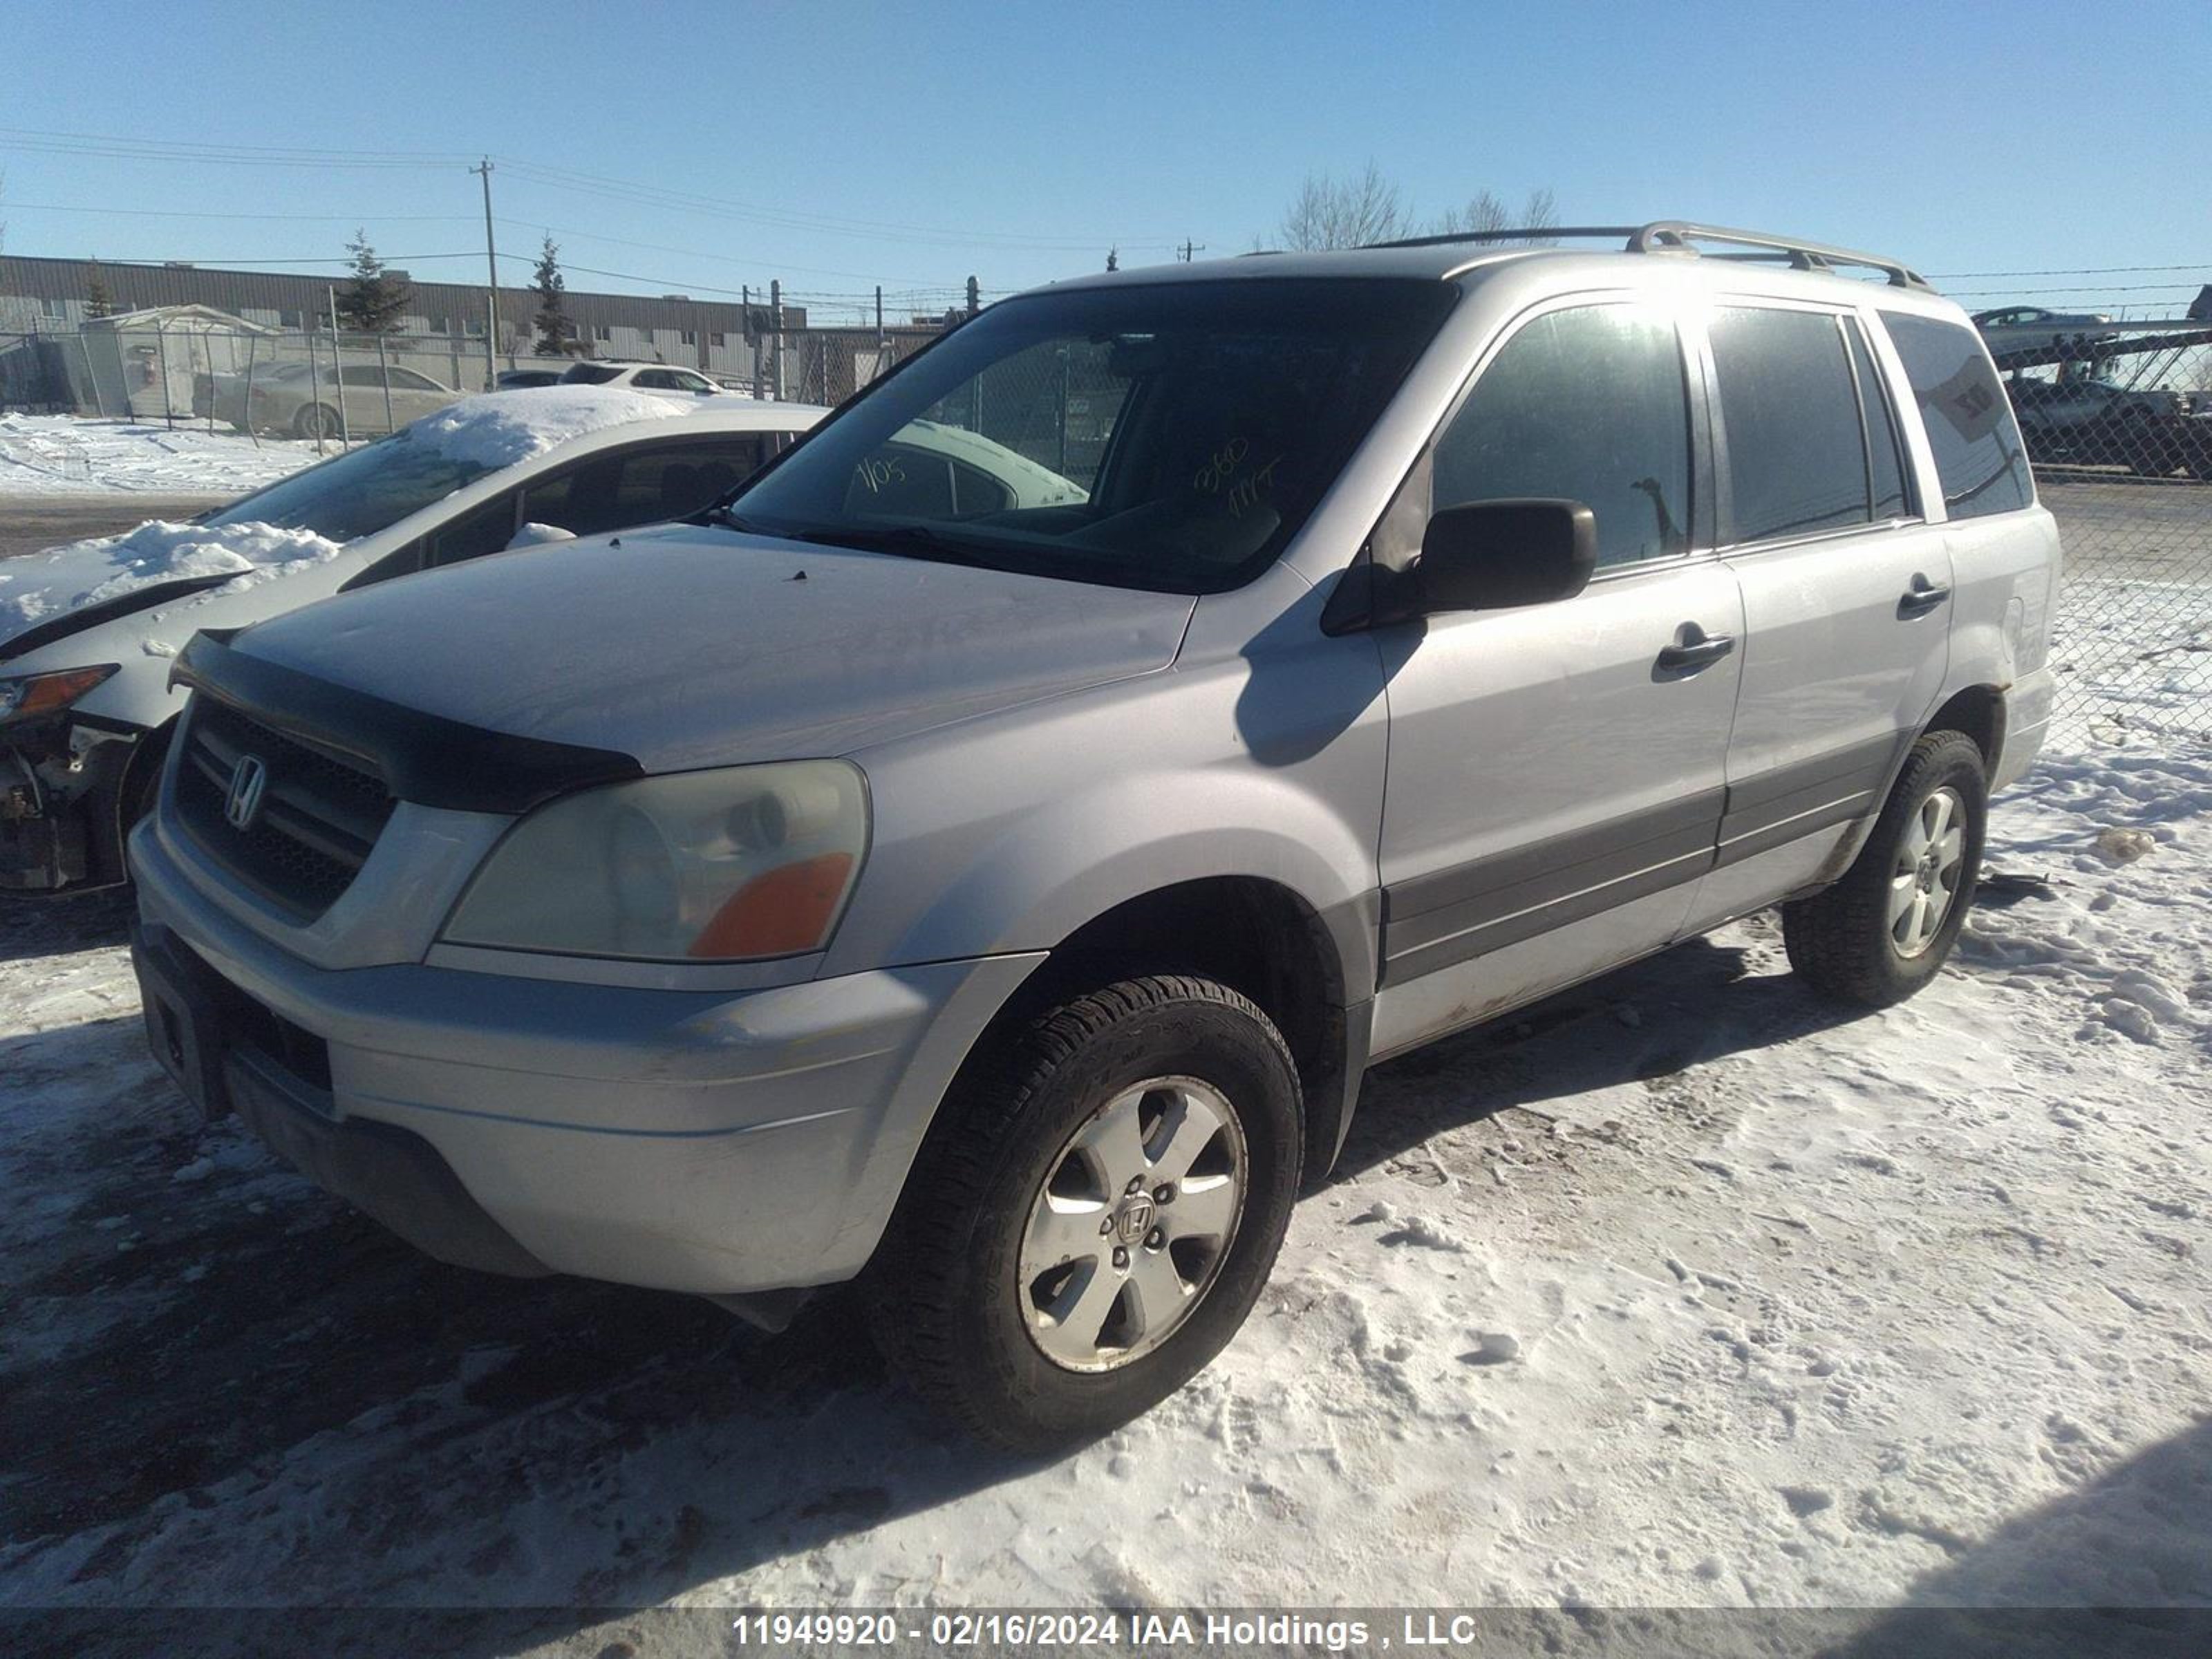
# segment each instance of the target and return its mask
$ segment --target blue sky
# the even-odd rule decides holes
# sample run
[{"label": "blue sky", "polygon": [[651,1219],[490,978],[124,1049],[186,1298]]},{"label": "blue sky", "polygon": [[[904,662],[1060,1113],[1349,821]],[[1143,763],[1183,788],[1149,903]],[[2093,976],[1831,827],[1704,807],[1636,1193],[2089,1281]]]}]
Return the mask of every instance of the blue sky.
[{"label": "blue sky", "polygon": [[[483,271],[480,196],[463,158],[489,151],[502,251],[531,252],[550,227],[577,287],[710,294],[779,276],[802,295],[951,289],[972,273],[996,292],[1097,267],[1117,244],[1124,267],[1162,261],[1187,237],[1216,257],[1267,238],[1308,171],[1379,167],[1425,213],[1489,187],[1510,202],[1548,185],[1570,223],[1689,216],[1876,248],[1938,273],[2059,270],[2049,278],[1953,278],[1953,292],[2180,306],[2212,272],[2212,5],[1699,4],[961,6],[520,3],[167,5],[125,30],[106,8],[9,3],[0,150],[8,252],[304,264],[337,254],[356,225],[417,276],[475,281]],[[58,149],[52,133],[121,136],[151,151],[181,143],[374,153],[374,167],[255,165]],[[2075,276],[2090,267],[2190,266],[2189,270]]]}]

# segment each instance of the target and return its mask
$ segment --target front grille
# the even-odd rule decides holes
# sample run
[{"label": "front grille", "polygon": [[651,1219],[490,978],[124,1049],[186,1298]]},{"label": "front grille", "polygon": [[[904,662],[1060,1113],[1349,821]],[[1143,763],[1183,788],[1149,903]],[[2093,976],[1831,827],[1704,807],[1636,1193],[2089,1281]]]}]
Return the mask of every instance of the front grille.
[{"label": "front grille", "polygon": [[[232,875],[304,921],[317,918],[345,891],[372,850],[397,804],[380,780],[363,769],[279,733],[241,712],[204,696],[196,698],[181,738],[185,747],[176,780],[176,809],[184,825],[204,851]],[[249,755],[260,762],[268,773],[259,810],[243,830],[232,825],[225,812],[240,762]]]}]

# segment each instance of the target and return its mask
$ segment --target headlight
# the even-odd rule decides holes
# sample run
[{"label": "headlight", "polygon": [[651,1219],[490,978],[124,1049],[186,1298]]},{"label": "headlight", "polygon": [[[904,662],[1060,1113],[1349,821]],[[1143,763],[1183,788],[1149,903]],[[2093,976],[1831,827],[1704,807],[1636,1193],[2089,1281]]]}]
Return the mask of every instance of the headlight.
[{"label": "headlight", "polygon": [[114,673],[120,665],[110,665],[0,679],[0,725],[28,720],[64,710]]},{"label": "headlight", "polygon": [[867,842],[869,811],[860,772],[844,761],[812,761],[678,774],[591,790],[550,803],[524,819],[496,846],[457,906],[442,935],[450,943],[525,951],[656,960],[751,960],[807,953],[826,945],[852,890]]}]

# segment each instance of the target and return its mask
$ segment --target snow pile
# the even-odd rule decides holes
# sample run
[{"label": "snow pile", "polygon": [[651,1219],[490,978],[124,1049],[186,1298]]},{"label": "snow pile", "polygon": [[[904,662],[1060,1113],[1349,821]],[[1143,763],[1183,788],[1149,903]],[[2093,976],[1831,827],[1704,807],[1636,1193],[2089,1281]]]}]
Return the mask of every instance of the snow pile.
[{"label": "snow pile", "polygon": [[522,461],[586,434],[638,422],[681,417],[690,406],[660,397],[595,386],[566,385],[477,395],[467,398],[414,423],[409,429],[410,441],[428,446],[448,459],[495,469]]},{"label": "snow pile", "polygon": [[311,442],[254,440],[237,432],[89,420],[71,416],[0,414],[0,495],[73,495],[120,491],[232,498],[283,477],[319,459]]},{"label": "snow pile", "polygon": [[15,560],[0,577],[0,641],[50,615],[107,603],[139,589],[180,580],[230,578],[219,591],[229,592],[325,562],[339,554],[341,545],[311,532],[256,523],[211,526],[154,520],[121,535],[74,543],[39,556]]}]

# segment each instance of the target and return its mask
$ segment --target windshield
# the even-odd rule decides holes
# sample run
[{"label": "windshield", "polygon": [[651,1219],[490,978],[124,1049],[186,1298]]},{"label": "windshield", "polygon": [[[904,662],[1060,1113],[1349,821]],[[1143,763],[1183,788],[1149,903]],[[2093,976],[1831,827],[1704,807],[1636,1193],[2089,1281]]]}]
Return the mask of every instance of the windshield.
[{"label": "windshield", "polygon": [[202,520],[211,525],[260,523],[311,531],[334,542],[346,542],[381,531],[406,515],[442,499],[492,469],[479,461],[442,454],[403,431],[295,474],[244,497]]},{"label": "windshield", "polygon": [[733,500],[732,513],[743,528],[838,544],[1120,586],[1196,593],[1237,586],[1273,559],[1308,517],[1458,295],[1451,285],[1432,281],[1264,279],[1094,289],[1022,297],[981,313],[860,398]]}]

